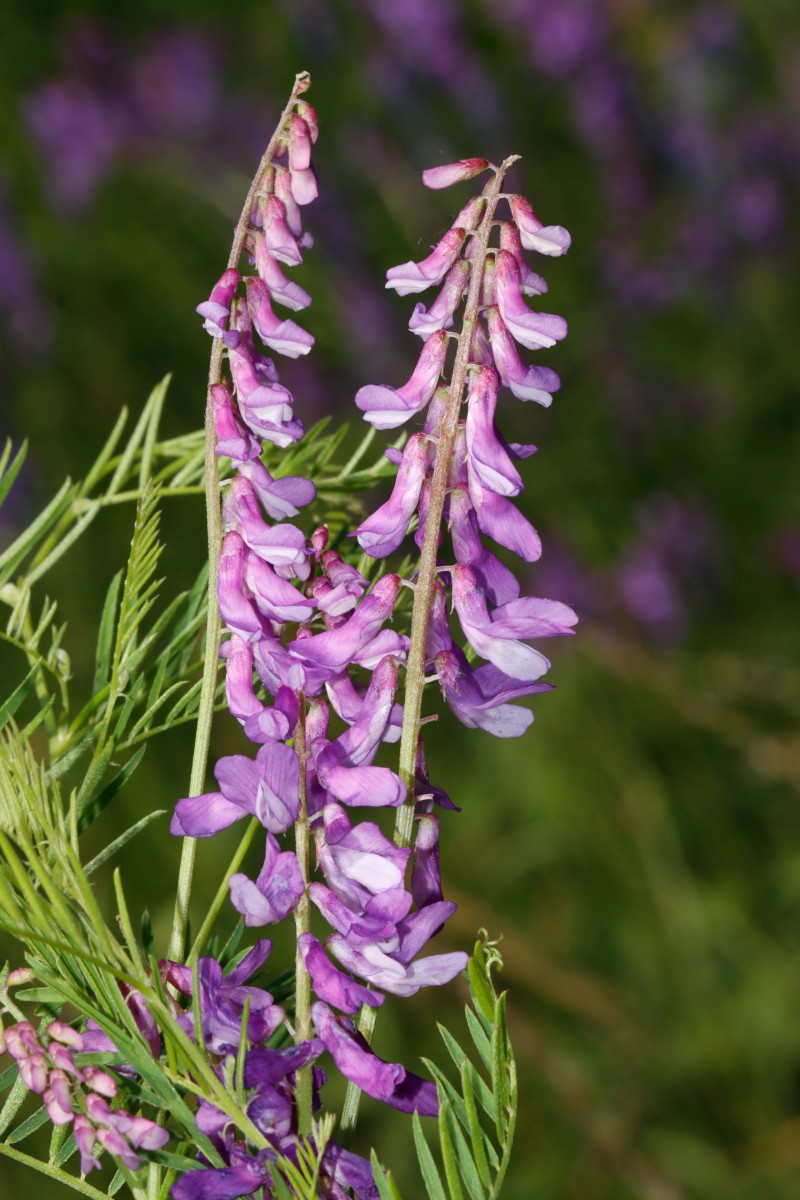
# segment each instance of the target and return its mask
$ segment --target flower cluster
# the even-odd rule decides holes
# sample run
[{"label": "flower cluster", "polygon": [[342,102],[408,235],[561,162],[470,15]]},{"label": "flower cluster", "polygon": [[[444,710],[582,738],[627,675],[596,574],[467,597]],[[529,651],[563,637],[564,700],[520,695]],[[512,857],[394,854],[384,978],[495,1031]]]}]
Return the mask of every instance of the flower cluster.
[{"label": "flower cluster", "polygon": [[[265,830],[264,866],[255,880],[239,872],[230,879],[230,899],[249,927],[261,927],[296,914],[298,969],[293,1051],[282,1056],[264,1045],[285,1018],[267,994],[252,988],[246,1062],[269,1063],[252,1069],[254,1122],[275,1149],[288,1154],[298,1132],[306,1134],[299,1096],[299,1074],[326,1049],[344,1076],[364,1091],[400,1110],[434,1116],[438,1108],[435,1085],[374,1054],[352,1019],[362,1006],[379,1007],[387,993],[404,996],[450,980],[467,966],[464,952],[419,956],[457,907],[443,900],[438,868],[437,821],[427,816],[416,853],[391,841],[374,821],[355,821],[351,810],[403,806],[409,790],[396,772],[373,762],[383,742],[397,742],[404,714],[395,694],[409,639],[388,628],[402,582],[397,574],[385,574],[373,584],[329,546],[326,526],[309,539],[288,519],[315,497],[311,481],[297,478],[272,479],[260,458],[261,438],[283,447],[303,432],[272,361],[257,346],[254,333],[268,350],[293,356],[307,352],[314,339],[291,320],[276,317],[272,304],[303,308],[311,298],[284,275],[279,264],[294,265],[310,239],[300,231],[299,206],[317,193],[308,152],[318,133],[312,108],[300,100],[288,120],[262,182],[243,245],[257,273],[244,281],[245,298],[236,298],[243,280],[231,265],[198,311],[226,357],[233,386],[217,379],[210,385],[218,452],[231,460],[235,475],[222,503],[223,536],[218,579],[218,607],[229,636],[223,646],[228,706],[258,751],[224,757],[214,767],[219,791],[179,800],[172,821],[173,834],[208,837],[247,816],[255,816]],[[233,1012],[225,1037],[205,1041],[223,1056],[237,1051],[242,1010],[230,1001],[238,986],[212,959],[203,959],[198,970],[200,1012]],[[327,1152],[361,1195],[371,1194],[372,1182],[368,1166],[332,1145]],[[262,1185],[265,1159],[239,1154],[235,1192]],[[200,1112],[202,1127],[215,1134],[233,1165],[224,1113],[209,1114],[207,1104]],[[173,963],[169,982],[188,995],[194,990],[193,973]],[[311,931],[311,903],[331,929],[323,939]],[[175,1187],[175,1197],[190,1197],[201,1184],[188,1175]],[[312,881],[308,850],[313,840],[320,877]],[[321,1075],[317,1070],[310,1081],[315,1103]],[[294,847],[282,840],[294,828]]]},{"label": "flower cluster", "polygon": [[[463,724],[503,737],[519,736],[529,726],[534,714],[507,701],[549,688],[539,681],[550,665],[543,653],[526,644],[531,639],[569,634],[578,617],[560,602],[520,595],[520,583],[502,560],[484,544],[484,536],[529,563],[540,557],[541,545],[535,529],[511,501],[524,489],[516,463],[535,452],[534,445],[508,444],[496,426],[495,415],[501,383],[519,399],[549,406],[560,381],[554,371],[544,365],[523,363],[516,345],[532,350],[550,348],[567,334],[564,318],[530,309],[524,297],[545,293],[548,284],[525,262],[524,249],[551,256],[563,255],[571,244],[568,232],[560,226],[544,226],[523,196],[500,192],[505,171],[477,158],[426,170],[422,179],[431,188],[445,188],[491,169],[492,175],[482,194],[469,201],[427,258],[389,269],[386,285],[403,295],[442,285],[429,309],[417,302],[408,327],[425,341],[411,379],[399,388],[372,384],[360,389],[355,402],[376,429],[393,429],[424,412],[423,429],[411,435],[402,454],[392,495],[355,532],[366,554],[381,558],[398,548],[418,513],[417,541],[423,553],[417,593],[428,587],[430,612],[420,666],[436,674],[448,705]],[[450,633],[445,582],[467,644],[485,663],[475,668]],[[449,530],[453,562],[438,561],[442,519]],[[501,200],[507,201],[510,219],[498,220],[495,209]],[[465,303],[462,332],[453,332],[456,311]],[[456,348],[448,380],[444,378],[452,342]],[[423,580],[427,546],[429,571]],[[466,413],[461,407],[466,388]],[[497,230],[497,245],[489,243]]]},{"label": "flower cluster", "polygon": [[127,1168],[135,1172],[143,1163],[137,1150],[158,1150],[170,1140],[168,1130],[148,1119],[109,1105],[117,1097],[117,1082],[111,1074],[93,1065],[78,1066],[74,1056],[90,1049],[84,1037],[71,1026],[60,1021],[52,1021],[39,1036],[28,1021],[20,1021],[4,1030],[0,1026],[0,1053],[7,1051],[16,1061],[20,1078],[31,1091],[41,1096],[49,1119],[56,1126],[71,1125],[80,1156],[82,1174],[86,1174],[101,1165],[95,1154],[97,1144]]}]

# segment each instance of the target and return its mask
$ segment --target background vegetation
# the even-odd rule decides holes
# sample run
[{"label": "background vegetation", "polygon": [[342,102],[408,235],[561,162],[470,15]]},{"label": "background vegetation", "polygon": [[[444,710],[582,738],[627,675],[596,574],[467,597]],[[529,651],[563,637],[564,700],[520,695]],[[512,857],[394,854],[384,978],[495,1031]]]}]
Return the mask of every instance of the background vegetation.
[{"label": "background vegetation", "polygon": [[[528,512],[541,530],[546,554],[530,573],[534,592],[573,602],[583,617],[578,638],[555,651],[556,694],[539,699],[535,729],[519,743],[499,743],[442,719],[428,743],[433,775],[463,808],[443,829],[446,888],[462,905],[446,936],[469,946],[479,925],[503,933],[511,1026],[521,1070],[520,1144],[504,1195],[510,1200],[790,1200],[800,1181],[800,809],[800,675],[797,667],[800,524],[797,489],[800,298],[790,264],[797,254],[800,64],[796,7],[768,1],[655,4],[646,0],[291,0],[242,0],[235,8],[198,0],[110,8],[101,0],[8,7],[0,20],[0,240],[1,433],[31,439],[31,456],[4,515],[3,544],[54,494],[66,474],[81,476],[127,404],[135,418],[156,380],[173,372],[163,426],[174,437],[200,425],[207,345],[193,310],[221,270],[239,201],[296,70],[310,69],[322,130],[316,158],[322,197],[308,215],[318,243],[303,269],[318,349],[285,376],[308,423],[329,411],[353,421],[352,394],[362,383],[405,379],[416,343],[405,331],[409,302],[383,293],[383,271],[436,239],[459,200],[420,188],[419,169],[461,156],[523,154],[516,181],[546,221],[566,224],[575,237],[571,255],[548,266],[553,310],[569,317],[572,335],[552,358],[564,381],[550,413],[506,402],[508,434],[541,446],[529,469]],[[77,692],[90,695],[94,636],[107,586],[126,557],[134,512],[123,504],[109,510],[47,582],[70,625],[65,642]],[[189,735],[177,729],[156,743],[96,828],[99,842],[156,808],[170,809],[189,778]],[[162,819],[120,856],[130,898],[151,912],[158,944],[166,945],[178,850]],[[193,582],[204,553],[202,505],[193,498],[168,502],[162,522],[168,595]],[[430,1006],[423,995],[381,1025],[384,1048],[399,1038],[429,1054],[434,1044]],[[401,1174],[410,1132],[365,1104],[364,1140],[380,1132],[382,1157]],[[225,847],[223,838],[202,856],[202,887],[213,894]],[[0,1161],[2,1192],[41,1185]],[[218,721],[216,754],[240,745],[231,721]],[[2,650],[6,678],[24,667]]]}]

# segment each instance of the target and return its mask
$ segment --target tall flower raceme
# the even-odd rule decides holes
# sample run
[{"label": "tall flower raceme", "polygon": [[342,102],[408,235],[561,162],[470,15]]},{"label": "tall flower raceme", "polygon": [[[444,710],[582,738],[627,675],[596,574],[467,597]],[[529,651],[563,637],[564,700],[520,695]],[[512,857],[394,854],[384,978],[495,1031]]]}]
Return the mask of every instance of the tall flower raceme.
[{"label": "tall flower raceme", "polygon": [[[427,259],[391,269],[388,283],[403,295],[442,285],[430,307],[417,303],[409,325],[425,343],[408,384],[362,387],[355,402],[376,429],[392,429],[419,417],[403,449],[386,452],[398,469],[391,496],[352,533],[360,548],[375,561],[396,552],[415,522],[420,565],[411,579],[389,571],[370,579],[330,544],[326,525],[307,531],[295,521],[316,496],[313,482],[296,476],[272,477],[261,458],[264,442],[287,448],[304,432],[272,356],[298,357],[310,351],[314,337],[291,317],[312,299],[284,270],[299,264],[312,239],[302,229],[301,209],[317,195],[310,150],[317,139],[317,116],[304,98],[308,77],[300,76],[245,202],[226,270],[198,310],[213,341],[208,394],[206,456],[210,558],[210,595],[205,682],[189,796],[176,803],[171,832],[184,838],[177,909],[169,955],[157,968],[179,1030],[203,1050],[215,1078],[244,1097],[241,1123],[206,1097],[198,1103],[196,1122],[218,1157],[180,1175],[170,1188],[173,1200],[233,1200],[239,1196],[276,1194],[285,1164],[298,1163],[310,1145],[319,1151],[319,1196],[379,1200],[370,1164],[322,1135],[312,1116],[321,1109],[325,1053],[349,1084],[341,1128],[353,1126],[361,1091],[404,1113],[435,1116],[439,1106],[435,1084],[375,1054],[369,1045],[377,1011],[389,995],[402,997],[449,982],[467,967],[467,954],[426,949],[457,908],[442,895],[437,812],[456,808],[445,791],[429,779],[421,737],[423,685],[435,678],[459,721],[506,738],[524,733],[533,715],[509,701],[543,690],[549,662],[529,641],[571,632],[576,615],[557,602],[522,596],[515,575],[485,542],[487,538],[531,562],[541,553],[537,533],[512,502],[524,487],[517,464],[535,449],[505,442],[494,421],[501,382],[520,398],[548,405],[559,379],[545,366],[523,364],[516,347],[550,347],[567,332],[562,318],[532,311],[523,297],[547,290],[523,258],[524,248],[560,255],[570,242],[563,228],[542,226],[524,199],[501,192],[506,169],[476,158],[424,173],[428,186],[446,187],[491,170],[490,183],[461,212]],[[247,818],[263,831],[263,866],[255,878],[231,867],[229,898],[246,926],[259,929],[293,918],[296,938],[294,1008],[288,1014],[269,992],[249,982],[271,954],[271,942],[263,937],[229,969],[203,951],[203,933],[186,957],[187,912],[196,842]],[[23,1024],[9,1042],[57,1120],[73,1105],[91,1122],[98,1142],[134,1170],[138,1149],[158,1149],[167,1141],[162,1128],[91,1099],[68,1100],[61,1049],[47,1050]],[[227,704],[253,748],[215,763],[216,791],[204,792],[208,734],[219,656],[224,659]],[[156,1058],[162,1053],[159,1028],[143,994],[121,983],[131,1020]],[[77,1037],[87,1053],[114,1053],[114,1040],[91,1021]],[[391,627],[399,595],[406,584],[415,592],[409,633]],[[79,1085],[102,1096],[106,1076],[85,1068]],[[382,748],[400,744],[398,770],[375,762]],[[394,809],[396,832],[392,841],[373,817]],[[218,458],[232,464],[219,504]],[[450,608],[457,614],[466,646],[451,632]],[[95,1165],[87,1126],[84,1169]],[[509,205],[510,220],[496,215],[501,199]]]}]

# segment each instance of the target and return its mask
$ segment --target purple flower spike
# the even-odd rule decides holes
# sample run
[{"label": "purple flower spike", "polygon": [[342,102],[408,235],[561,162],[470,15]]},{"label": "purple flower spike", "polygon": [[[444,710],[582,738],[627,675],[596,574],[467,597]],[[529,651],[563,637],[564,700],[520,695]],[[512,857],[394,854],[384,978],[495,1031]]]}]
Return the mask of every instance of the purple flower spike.
[{"label": "purple flower spike", "polygon": [[310,976],[315,993],[322,1000],[343,1012],[350,1014],[356,1013],[362,1004],[377,1008],[384,1002],[384,996],[359,984],[332,965],[317,938],[307,932],[298,939],[298,945],[306,970]]},{"label": "purple flower spike", "polygon": [[444,189],[457,183],[474,178],[489,167],[488,161],[481,158],[470,158],[449,164],[445,164],[424,170],[422,174],[423,185],[433,190]]},{"label": "purple flower spike", "polygon": [[514,258],[508,251],[499,250],[496,257],[496,274],[497,306],[510,333],[519,343],[529,349],[550,348],[567,335],[567,323],[562,317],[552,314],[534,312],[528,308],[521,294],[519,269]]},{"label": "purple flower spike", "polygon": [[285,276],[276,259],[269,251],[263,231],[255,231],[252,240],[252,255],[258,275],[268,288],[272,300],[282,304],[294,311],[303,310],[311,304],[311,297],[305,290]]},{"label": "purple flower spike", "polygon": [[460,722],[470,728],[481,728],[497,737],[508,738],[521,736],[535,719],[531,711],[505,702],[522,696],[552,690],[551,684],[522,682],[510,678],[491,664],[485,664],[474,670],[460,651],[454,648],[451,652],[441,652],[435,659],[439,680],[447,703]]},{"label": "purple flower spike", "polygon": [[294,910],[304,890],[304,884],[296,856],[290,851],[281,852],[275,838],[268,833],[264,865],[255,883],[242,873],[234,874],[230,881],[231,902],[236,910],[244,916],[246,926],[260,926],[281,921]]},{"label": "purple flower spike", "polygon": [[428,311],[418,302],[409,321],[409,329],[425,340],[438,330],[448,329],[452,326],[454,313],[461,301],[469,281],[470,269],[469,263],[463,260],[458,260],[445,277],[442,290]]},{"label": "purple flower spike", "polygon": [[269,292],[266,285],[260,278],[248,277],[246,283],[248,308],[255,328],[263,342],[272,349],[290,358],[296,358],[307,354],[314,344],[314,337],[290,319],[282,320],[275,315],[271,305]]},{"label": "purple flower spike", "polygon": [[508,496],[518,495],[523,489],[523,482],[498,436],[494,421],[494,417],[497,401],[498,381],[496,372],[490,367],[483,366],[475,369],[471,374],[468,390],[468,409],[465,427],[467,449],[470,467],[480,480],[484,487],[498,494]]},{"label": "purple flower spike", "polygon": [[355,399],[356,406],[365,414],[365,419],[378,429],[391,429],[400,426],[414,414],[425,408],[434,395],[445,360],[448,338],[446,331],[440,330],[433,333],[425,343],[414,371],[406,384],[397,389],[384,385],[367,385],[358,390]]},{"label": "purple flower spike", "polygon": [[324,1003],[318,1002],[312,1006],[312,1015],[317,1032],[342,1074],[366,1093],[402,1111],[410,1113],[415,1111],[424,1116],[438,1115],[438,1100],[435,1085],[409,1072],[400,1064],[389,1064],[375,1056],[350,1020],[336,1017]]},{"label": "purple flower spike", "polygon": [[427,469],[428,439],[424,434],[416,433],[409,439],[404,451],[390,498],[359,526],[355,534],[361,548],[372,558],[382,558],[396,550],[408,532],[409,523],[418,505],[421,487]]},{"label": "purple flower spike", "polygon": [[215,453],[228,457],[235,461],[241,461],[259,458],[261,446],[239,419],[234,409],[231,394],[223,384],[216,384],[209,391],[214,414],[215,429],[217,437]]},{"label": "purple flower spike", "polygon": [[239,271],[229,267],[213,287],[210,298],[197,306],[196,312],[204,318],[204,329],[213,337],[222,339],[228,347],[237,346],[240,334],[234,330],[225,330],[229,320],[232,300],[240,281]]},{"label": "purple flower spike", "polygon": [[492,306],[485,311],[491,346],[497,368],[502,381],[518,399],[525,401],[532,400],[548,408],[552,402],[552,393],[560,388],[560,378],[552,369],[536,365],[525,366],[520,359],[514,343],[496,306]]},{"label": "purple flower spike", "polygon": [[523,196],[514,195],[508,197],[513,218],[520,232],[522,246],[528,250],[534,250],[549,256],[559,256],[565,254],[571,245],[571,237],[567,230],[560,226],[543,226],[536,216],[530,204]]},{"label": "purple flower spike", "polygon": [[465,228],[454,227],[447,232],[427,258],[417,263],[410,261],[388,270],[386,287],[395,289],[399,295],[422,292],[429,287],[440,283],[459,256],[466,234]]}]

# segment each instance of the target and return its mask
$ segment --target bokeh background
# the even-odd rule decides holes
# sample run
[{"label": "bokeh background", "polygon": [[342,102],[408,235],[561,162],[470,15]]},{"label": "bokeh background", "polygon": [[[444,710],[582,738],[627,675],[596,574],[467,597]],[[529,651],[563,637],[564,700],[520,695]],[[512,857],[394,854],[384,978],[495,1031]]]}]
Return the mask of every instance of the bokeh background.
[{"label": "bokeh background", "polygon": [[[418,343],[405,329],[410,303],[383,292],[383,271],[437,239],[463,194],[424,192],[419,169],[460,156],[522,154],[515,181],[546,222],[566,224],[575,239],[568,257],[545,264],[553,310],[569,317],[571,336],[551,357],[564,382],[550,412],[507,402],[501,419],[509,437],[538,443],[525,503],[546,545],[525,586],[574,604],[583,617],[578,638],[554,648],[556,693],[538,699],[534,729],[521,742],[501,743],[443,720],[429,743],[433,774],[464,809],[444,824],[445,889],[462,903],[446,937],[466,945],[480,926],[505,935],[506,976],[522,1087],[519,1147],[505,1193],[509,1200],[790,1200],[800,1185],[800,676],[798,672],[800,291],[797,284],[800,67],[797,5],[775,1],[663,3],[647,0],[266,0],[59,4],[7,5],[0,20],[0,432],[31,439],[30,459],[0,538],[31,517],[67,473],[78,477],[99,450],[123,403],[137,414],[154,382],[173,371],[165,429],[179,434],[200,424],[208,347],[192,309],[219,274],[246,185],[297,69],[309,69],[322,130],[315,158],[322,198],[306,215],[318,243],[302,269],[318,348],[290,377],[299,410],[309,421],[331,410],[352,420],[351,395],[364,382],[405,380]],[[125,558],[132,512],[110,513],[56,581],[76,677],[88,676],[94,628],[110,577]],[[178,734],[153,747],[101,831],[174,801],[188,777],[190,745]],[[127,885],[166,938],[178,849],[161,825],[123,855]],[[380,1047],[431,1052],[433,1016],[457,1022],[458,988],[448,999],[421,996],[383,1023]],[[193,577],[203,556],[202,510],[189,501],[164,513],[170,587]],[[362,1132],[405,1180],[410,1130],[367,1104]],[[0,1161],[0,1188],[54,1199],[62,1193]],[[199,888],[213,892],[224,846],[203,857]],[[214,750],[224,753],[236,735],[220,719]]]}]

